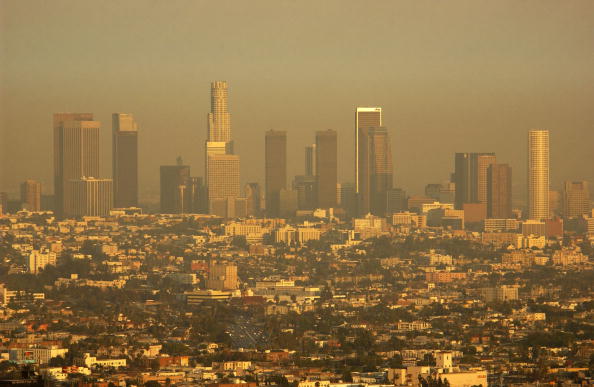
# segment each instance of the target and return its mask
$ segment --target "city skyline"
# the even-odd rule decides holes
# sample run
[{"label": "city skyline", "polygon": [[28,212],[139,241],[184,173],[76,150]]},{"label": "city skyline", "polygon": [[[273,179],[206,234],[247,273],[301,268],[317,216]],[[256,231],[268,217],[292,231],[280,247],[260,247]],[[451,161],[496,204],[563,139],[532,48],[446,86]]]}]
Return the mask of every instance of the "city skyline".
[{"label": "city skyline", "polygon": [[[134,114],[142,130],[139,142],[141,201],[158,202],[158,167],[181,154],[194,171],[204,171],[204,159],[198,150],[205,139],[209,96],[202,91],[212,79],[226,79],[233,87],[232,97],[235,152],[242,157],[242,185],[255,180],[263,184],[263,145],[259,134],[268,129],[285,130],[293,140],[288,149],[288,176],[302,174],[302,148],[312,141],[315,131],[331,128],[339,133],[339,182],[353,182],[353,109],[357,106],[380,106],[391,131],[395,186],[420,194],[425,184],[448,180],[452,152],[494,152],[513,168],[514,200],[526,200],[525,131],[535,128],[547,128],[551,134],[551,187],[561,189],[564,180],[594,180],[593,155],[585,145],[594,141],[594,118],[589,104],[594,95],[591,68],[593,60],[590,50],[591,22],[580,17],[594,5],[585,1],[570,7],[551,3],[548,8],[491,4],[485,8],[463,1],[447,5],[418,5],[421,16],[416,24],[406,19],[413,5],[403,4],[374,8],[357,6],[347,10],[332,2],[316,6],[316,12],[308,12],[296,5],[282,3],[272,7],[262,16],[266,31],[279,30],[276,40],[257,39],[265,28],[237,37],[232,29],[214,28],[228,44],[225,51],[201,38],[213,23],[184,23],[209,10],[194,5],[182,10],[124,6],[116,16],[85,2],[75,4],[59,1],[32,9],[23,3],[3,2],[3,13],[14,15],[3,24],[3,74],[2,165],[16,165],[8,175],[3,168],[0,189],[16,196],[20,182],[28,177],[42,182],[45,194],[53,191],[45,144],[52,139],[46,130],[48,118],[57,111],[92,111],[103,124],[101,139],[101,176],[110,176],[109,122],[112,112],[124,111]],[[299,45],[304,55],[297,57],[278,43],[295,35],[298,30],[281,15],[292,14],[303,20],[317,21],[337,12],[340,19],[305,35]],[[74,36],[55,28],[69,19],[85,16],[89,26]],[[153,35],[161,24],[157,14],[179,17],[180,22],[164,36]],[[237,4],[222,11],[234,26],[241,26],[245,5]],[[352,21],[361,14],[378,21],[377,31],[366,31]],[[339,45],[326,62],[318,60],[333,41],[350,43]],[[71,48],[81,44],[94,49],[86,56],[73,57]],[[353,55],[364,47],[379,60],[365,62]],[[97,32],[108,19],[115,25],[104,40]],[[48,61],[39,64],[35,53],[45,53]],[[25,15],[35,21],[26,26],[18,21]],[[39,158],[26,158],[21,150],[28,149]],[[518,47],[503,44],[513,38]],[[168,55],[156,56],[166,46]],[[216,59],[217,68],[206,64]],[[134,33],[121,33],[124,26]],[[54,33],[40,34],[41,28]]]}]

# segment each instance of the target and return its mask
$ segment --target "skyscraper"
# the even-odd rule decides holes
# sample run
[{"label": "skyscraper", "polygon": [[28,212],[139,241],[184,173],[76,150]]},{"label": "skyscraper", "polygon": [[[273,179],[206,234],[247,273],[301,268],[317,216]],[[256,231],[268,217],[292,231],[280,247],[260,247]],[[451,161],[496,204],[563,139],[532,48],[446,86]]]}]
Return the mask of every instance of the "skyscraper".
[{"label": "skyscraper", "polygon": [[359,194],[360,188],[359,184],[360,180],[359,176],[360,170],[360,139],[360,128],[379,127],[383,126],[382,113],[382,107],[357,107],[355,117],[355,185],[356,193]]},{"label": "skyscraper", "polygon": [[97,216],[107,216],[114,205],[112,197],[113,194],[112,179],[99,179],[91,177],[83,177],[79,179],[73,179],[66,182],[64,193],[65,199],[64,215],[68,217]]},{"label": "skyscraper", "polygon": [[365,215],[369,213],[379,216],[384,216],[386,212],[387,197],[386,196],[387,192],[392,189],[393,179],[393,170],[390,139],[386,127],[363,127],[359,129],[359,158],[358,162],[359,170],[358,174],[359,178],[359,185],[358,203],[359,215]]},{"label": "skyscraper", "polygon": [[465,203],[487,203],[487,167],[497,161],[494,153],[455,153],[455,205],[456,209],[462,209]]},{"label": "skyscraper", "polygon": [[246,216],[246,202],[244,198],[240,198],[240,159],[238,155],[234,155],[231,131],[230,115],[228,109],[228,86],[226,81],[216,81],[211,83],[211,111],[208,115],[208,127],[205,154],[205,171],[208,195],[209,213],[224,217]]},{"label": "skyscraper", "polygon": [[330,130],[316,132],[316,159],[317,163],[316,170],[317,204],[318,208],[336,208],[337,167],[337,131],[328,129]]},{"label": "skyscraper", "polygon": [[112,115],[113,159],[112,163],[113,171],[114,205],[119,208],[132,207],[138,206],[138,128],[136,123],[132,114],[120,113],[115,113]]},{"label": "skyscraper", "polygon": [[244,195],[246,199],[246,210],[248,216],[259,216],[261,209],[261,189],[259,183],[255,182],[247,183],[244,188]]},{"label": "skyscraper", "polygon": [[265,135],[265,186],[266,212],[269,217],[278,217],[280,214],[280,191],[286,189],[287,159],[287,147],[286,132],[282,131],[268,130]]},{"label": "skyscraper", "polygon": [[160,203],[161,213],[166,213],[170,214],[191,212],[191,203],[187,202],[189,197],[187,191],[190,175],[190,167],[186,165],[178,157],[178,165],[160,166]]},{"label": "skyscraper", "polygon": [[504,219],[512,218],[512,192],[511,188],[512,176],[512,168],[507,164],[490,164],[487,170],[487,218]]},{"label": "skyscraper", "polygon": [[305,147],[305,176],[315,176],[316,166],[316,144],[312,144]]},{"label": "skyscraper", "polygon": [[54,141],[54,175],[55,211],[58,216],[64,216],[65,200],[64,189],[67,182],[74,179],[80,179],[84,177],[99,177],[99,134],[100,122],[94,121],[92,113],[56,113],[53,117]]},{"label": "skyscraper", "polygon": [[590,194],[588,184],[586,181],[567,181],[564,183],[563,200],[563,215],[568,218],[580,217],[583,215],[588,215],[590,212]]},{"label": "skyscraper", "polygon": [[31,211],[41,211],[41,183],[33,180],[27,180],[21,184],[21,202],[22,208]]},{"label": "skyscraper", "polygon": [[546,130],[530,130],[528,134],[528,218],[534,220],[539,220],[548,219],[550,215],[549,212],[549,132]]}]

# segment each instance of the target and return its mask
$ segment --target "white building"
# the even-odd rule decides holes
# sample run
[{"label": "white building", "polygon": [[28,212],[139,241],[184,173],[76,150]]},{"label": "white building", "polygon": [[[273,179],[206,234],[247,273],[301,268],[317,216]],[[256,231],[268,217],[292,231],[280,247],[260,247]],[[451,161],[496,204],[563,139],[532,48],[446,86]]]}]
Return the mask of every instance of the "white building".
[{"label": "white building", "polygon": [[44,250],[40,251],[38,250],[34,250],[30,252],[28,264],[29,272],[33,274],[37,274],[48,265],[56,265],[56,253]]}]

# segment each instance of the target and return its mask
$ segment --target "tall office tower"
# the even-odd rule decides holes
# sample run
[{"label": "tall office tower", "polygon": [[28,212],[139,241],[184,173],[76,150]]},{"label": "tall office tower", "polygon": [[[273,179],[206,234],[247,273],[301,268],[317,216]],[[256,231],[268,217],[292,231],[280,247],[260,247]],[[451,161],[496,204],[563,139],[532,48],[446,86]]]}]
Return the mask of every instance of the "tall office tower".
[{"label": "tall office tower", "polygon": [[355,184],[351,183],[341,183],[337,185],[337,201],[338,207],[343,208],[348,218],[356,216],[356,211],[357,205],[356,201]]},{"label": "tall office tower", "polygon": [[233,143],[231,139],[231,132],[230,115],[228,109],[228,86],[226,81],[216,81],[211,83],[211,111],[208,115],[208,126],[205,157],[205,170],[209,213],[224,217],[246,216],[246,199],[240,197],[240,161],[239,156],[233,154]]},{"label": "tall office tower", "polygon": [[534,220],[539,220],[548,219],[550,215],[549,212],[549,132],[546,130],[530,130],[528,134],[528,218]]},{"label": "tall office tower", "polygon": [[215,154],[209,156],[207,175],[207,181],[209,204],[209,213],[226,218],[240,217],[245,215],[245,199],[240,198],[240,165],[239,156],[230,154]]},{"label": "tall office tower", "polygon": [[138,128],[136,123],[132,114],[120,113],[114,113],[112,116],[113,158],[112,162],[113,172],[114,202],[115,207],[119,208],[134,207],[138,206]]},{"label": "tall office tower", "polygon": [[322,208],[332,208],[336,207],[337,164],[337,131],[328,129],[330,130],[316,132],[316,159],[317,163],[316,172],[317,202],[317,207]]},{"label": "tall office tower", "polygon": [[407,192],[400,188],[395,188],[388,190],[386,197],[386,212],[388,215],[400,212],[406,211],[408,208],[408,198],[406,193]]},{"label": "tall office tower", "polygon": [[54,143],[54,177],[55,211],[57,216],[63,216],[65,203],[64,190],[66,183],[70,180],[85,177],[99,177],[99,134],[100,122],[94,121],[92,113],[55,113],[53,117]]},{"label": "tall office tower", "polygon": [[211,111],[208,115],[208,141],[217,142],[231,142],[231,129],[230,114],[228,110],[228,85],[226,81],[216,81],[211,83]]},{"label": "tall office tower", "polygon": [[360,179],[359,175],[360,171],[360,143],[361,139],[360,128],[379,127],[383,127],[382,111],[382,107],[357,107],[355,114],[355,185],[356,193],[360,194]]},{"label": "tall office tower", "polygon": [[246,199],[247,213],[248,216],[259,216],[261,211],[261,189],[259,183],[253,182],[251,183],[247,183],[244,188],[244,195]]},{"label": "tall office tower", "polygon": [[265,135],[265,184],[266,214],[270,217],[280,217],[280,191],[286,189],[287,159],[287,139],[285,131],[268,130]]},{"label": "tall office tower", "polygon": [[580,217],[583,215],[588,215],[590,212],[590,196],[588,182],[584,181],[567,181],[564,183],[563,200],[563,212],[565,217],[568,218]]},{"label": "tall office tower", "polygon": [[359,189],[358,201],[359,215],[365,215],[369,213],[379,216],[384,216],[386,212],[386,195],[388,191],[392,189],[393,179],[393,170],[390,139],[386,127],[373,128],[369,127],[364,127],[359,129],[359,158],[358,162],[359,168]]},{"label": "tall office tower", "polygon": [[511,187],[512,179],[512,168],[507,164],[490,164],[487,170],[487,218],[504,219],[508,219],[512,217],[512,191]]},{"label": "tall office tower", "polygon": [[238,288],[237,266],[235,264],[225,263],[219,263],[216,261],[211,261],[209,268],[209,272],[207,282],[207,288],[220,291],[229,290],[234,290]]},{"label": "tall office tower", "polygon": [[282,189],[279,194],[279,217],[286,218],[290,218],[294,216],[298,208],[298,192],[294,190]]},{"label": "tall office tower", "polygon": [[187,205],[188,212],[202,214],[208,213],[208,206],[206,192],[206,188],[202,177],[188,177],[186,185],[186,193],[184,201]]},{"label": "tall office tower", "polygon": [[487,167],[497,161],[494,153],[455,153],[455,205],[456,209],[463,209],[464,203],[487,203]]},{"label": "tall office tower", "polygon": [[297,191],[298,201],[298,210],[312,210],[316,208],[317,199],[316,180],[316,176],[312,176],[296,175],[293,184],[293,190]]},{"label": "tall office tower", "polygon": [[99,179],[91,177],[83,177],[79,179],[74,179],[67,181],[64,190],[65,202],[64,213],[66,217],[99,216],[107,216],[112,208],[113,204],[112,193],[113,195],[113,185],[111,179]]},{"label": "tall office tower", "polygon": [[190,167],[183,164],[180,158],[178,158],[178,165],[160,166],[160,203],[161,213],[173,214],[178,213],[185,213],[190,212],[191,203],[188,203],[188,196],[187,191],[190,175]]},{"label": "tall office tower", "polygon": [[27,180],[22,183],[20,188],[22,208],[31,211],[41,211],[41,183],[33,180]]},{"label": "tall office tower", "polygon": [[316,166],[316,144],[312,144],[305,147],[305,176],[315,176]]}]

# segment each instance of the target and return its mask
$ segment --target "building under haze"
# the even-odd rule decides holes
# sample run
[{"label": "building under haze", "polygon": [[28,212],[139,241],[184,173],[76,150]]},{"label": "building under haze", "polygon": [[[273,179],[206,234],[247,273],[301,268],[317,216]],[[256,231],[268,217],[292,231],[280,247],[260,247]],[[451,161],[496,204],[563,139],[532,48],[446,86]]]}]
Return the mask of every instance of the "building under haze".
[{"label": "building under haze", "polygon": [[312,144],[305,147],[305,176],[315,176],[316,166],[316,144]]},{"label": "building under haze", "polygon": [[111,179],[99,179],[91,177],[84,177],[80,179],[67,180],[64,191],[65,199],[64,216],[69,217],[96,216],[108,216],[113,206],[112,194],[113,186]]},{"label": "building under haze", "polygon": [[65,187],[68,181],[89,177],[99,177],[99,134],[100,122],[94,121],[92,113],[56,113],[53,117],[54,143],[54,176],[55,214],[60,217],[64,216],[65,200]]},{"label": "building under haze", "polygon": [[230,114],[228,108],[228,85],[226,81],[216,81],[211,83],[211,111],[208,115],[208,125],[205,155],[205,174],[206,178],[209,213],[223,217],[229,217],[246,216],[246,199],[241,197],[240,188],[240,157],[234,154],[233,143],[231,136],[231,129]]},{"label": "building under haze", "polygon": [[33,180],[27,180],[20,185],[21,204],[21,208],[31,211],[41,211],[41,183]]},{"label": "building under haze", "polygon": [[528,134],[528,218],[534,220],[541,220],[550,218],[549,209],[549,191],[550,187],[549,180],[549,132],[546,130],[530,130]]},{"label": "building under haze", "polygon": [[379,127],[383,127],[382,108],[380,107],[357,107],[355,113],[355,189],[357,194],[359,194],[360,188],[360,179],[359,175],[360,171],[360,163],[361,159],[359,155],[360,151],[360,141],[361,139],[360,128]]},{"label": "building under haze", "polygon": [[170,214],[191,212],[191,203],[188,202],[188,195],[187,190],[190,177],[190,166],[184,165],[180,158],[178,158],[178,165],[160,166],[160,205],[161,213],[166,213]]},{"label": "building under haze", "polygon": [[113,172],[114,206],[118,208],[133,207],[138,207],[138,128],[136,123],[132,114],[120,113],[114,113],[112,116],[112,134],[113,146],[112,150],[113,156],[112,164]]},{"label": "building under haze", "polygon": [[317,207],[322,208],[336,208],[337,167],[337,131],[329,129],[324,131],[316,131],[316,178],[317,200]]},{"label": "building under haze", "polygon": [[588,215],[590,212],[590,195],[588,182],[584,181],[567,181],[564,183],[563,198],[563,215],[568,218],[580,217],[583,215]]},{"label": "building under haze", "polygon": [[386,213],[387,197],[387,192],[392,189],[393,181],[393,170],[390,138],[386,127],[359,127],[358,164],[358,175],[359,179],[358,204],[359,215],[365,215],[369,213],[379,216],[384,216]]},{"label": "building under haze", "polygon": [[266,214],[270,217],[279,217],[280,213],[280,191],[286,189],[287,171],[287,137],[285,131],[268,130],[265,135],[265,188]]},{"label": "building under haze", "polygon": [[512,217],[512,190],[511,186],[512,182],[512,168],[507,164],[490,164],[487,170],[487,218],[507,219]]},{"label": "building under haze", "polygon": [[261,199],[262,201],[260,184],[256,182],[247,183],[244,188],[244,195],[246,199],[246,212],[247,216],[252,216],[256,217],[260,216],[261,210]]},{"label": "building under haze", "polygon": [[464,203],[480,203],[487,204],[487,170],[489,165],[496,163],[496,157],[494,153],[455,153],[455,171],[454,175],[455,189],[455,209],[463,209]]}]

